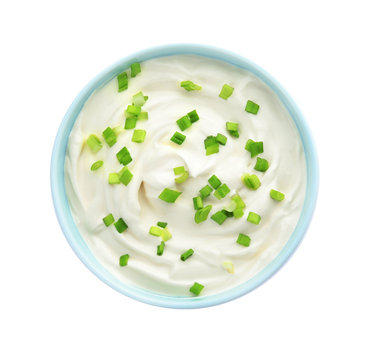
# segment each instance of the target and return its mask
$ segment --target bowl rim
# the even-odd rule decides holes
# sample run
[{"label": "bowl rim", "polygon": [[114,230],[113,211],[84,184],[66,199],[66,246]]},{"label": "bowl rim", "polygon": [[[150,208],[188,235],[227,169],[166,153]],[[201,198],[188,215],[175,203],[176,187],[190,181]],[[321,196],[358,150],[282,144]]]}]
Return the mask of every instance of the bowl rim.
[{"label": "bowl rim", "polygon": [[[273,77],[260,67],[247,58],[224,49],[202,44],[168,44],[145,49],[126,56],[105,69],[91,80],[78,94],[67,111],[58,130],[54,143],[50,167],[50,180],[53,203],[58,221],[66,239],[77,256],[89,270],[110,287],[131,298],[152,305],[171,308],[202,308],[222,304],[240,297],[250,292],[271,278],[289,259],[301,242],[310,224],[315,208],[318,194],[319,180],[319,169],[316,149],[312,135],[306,121],[298,107],[291,97]],[[276,94],[289,112],[298,130],[303,146],[306,160],[307,180],[305,199],[299,220],[291,236],[276,258],[252,278],[235,287],[216,294],[197,297],[175,296],[164,295],[123,283],[112,274],[94,257],[78,230],[72,217],[65,190],[64,173],[65,154],[71,130],[84,104],[94,90],[105,84],[121,72],[129,68],[130,64],[136,61],[140,62],[159,57],[180,54],[196,55],[223,61],[247,70],[254,74],[267,84]]]}]

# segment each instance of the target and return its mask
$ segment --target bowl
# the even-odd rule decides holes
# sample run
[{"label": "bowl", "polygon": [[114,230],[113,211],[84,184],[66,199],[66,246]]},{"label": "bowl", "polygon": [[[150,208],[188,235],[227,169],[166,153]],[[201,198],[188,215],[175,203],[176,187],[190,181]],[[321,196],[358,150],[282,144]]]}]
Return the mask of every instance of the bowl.
[{"label": "bowl", "polygon": [[[125,295],[142,302],[153,305],[172,308],[201,308],[221,304],[237,298],[250,292],[262,284],[272,276],[284,265],[294,252],[302,240],[311,221],[317,198],[318,188],[318,162],[314,143],[309,129],[303,116],[295,103],[283,88],[271,75],[249,60],[241,56],[222,49],[204,45],[180,44],[175,44],[156,47],[143,50],[128,56],[113,64],[88,83],[75,99],[65,115],[60,126],[55,141],[51,161],[51,187],[53,201],[57,217],[63,232],[72,249],[86,267],[105,283],[114,289]],[[231,289],[212,295],[197,297],[171,296],[160,294],[134,286],[127,285],[120,281],[100,264],[88,247],[78,230],[71,213],[66,193],[64,177],[64,164],[69,135],[78,116],[83,106],[95,89],[105,84],[127,68],[135,61],[142,62],[150,59],[177,54],[188,54],[202,56],[223,61],[247,70],[255,75],[267,84],[277,95],[290,114],[298,130],[304,148],[306,163],[306,193],[302,211],[296,227],[288,241],[276,258],[251,279]]]}]

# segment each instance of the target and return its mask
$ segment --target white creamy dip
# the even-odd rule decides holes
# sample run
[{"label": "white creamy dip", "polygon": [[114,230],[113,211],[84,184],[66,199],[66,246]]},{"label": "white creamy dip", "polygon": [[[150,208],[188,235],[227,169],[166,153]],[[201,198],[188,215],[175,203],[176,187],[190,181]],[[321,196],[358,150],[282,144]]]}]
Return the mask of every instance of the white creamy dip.
[{"label": "white creamy dip", "polygon": [[[65,161],[65,177],[67,194],[73,217],[82,236],[95,256],[108,270],[125,283],[165,294],[192,296],[189,289],[195,281],[206,286],[200,296],[217,293],[241,284],[254,276],[276,257],[289,239],[298,221],[304,201],[306,182],[306,171],[304,151],[298,132],[289,114],[273,91],[259,79],[247,71],[222,62],[198,56],[178,55],[145,61],[141,64],[142,72],[134,78],[129,78],[129,89],[118,94],[118,84],[115,78],[94,92],[83,107],[71,132]],[[100,136],[106,127],[124,126],[124,110],[139,90],[149,97],[142,110],[149,113],[148,121],[138,121],[136,128],[147,130],[145,142],[140,144],[130,141],[134,130],[124,130],[118,137],[117,143],[111,149],[102,138],[103,148],[94,155],[84,143],[86,138],[93,133]],[[211,195],[204,201],[204,205],[212,204],[213,208],[207,220],[197,225],[194,221],[193,199],[213,173],[232,190],[222,201]],[[108,174],[122,169],[115,155],[125,145],[134,160],[128,165],[134,177],[128,186],[108,184]],[[245,215],[241,219],[229,218],[221,225],[210,219],[211,215],[231,202],[229,197],[238,192],[246,204]],[[169,140],[175,131],[180,131],[175,121],[195,108],[201,119],[183,132],[187,138],[180,147]],[[259,156],[269,160],[269,168],[264,174],[253,169],[256,161],[245,149],[245,143],[250,138],[264,143],[264,152]],[[159,221],[167,222],[173,238],[167,241],[163,256],[157,256],[156,251],[161,239],[149,234],[149,228]],[[217,154],[205,156],[204,138],[218,133],[226,134],[228,141]],[[116,220],[122,216],[129,228],[120,235],[113,225],[106,227],[101,219],[111,212]],[[172,205],[157,198],[165,187],[182,191],[182,195]],[[241,182],[243,173],[257,174],[262,184],[256,191],[250,190]],[[173,167],[184,166],[191,176],[181,185],[175,185]],[[238,122],[240,138],[233,138],[225,131],[226,121]],[[179,86],[182,80],[190,80],[202,86],[202,90],[188,92]],[[224,83],[235,87],[232,95],[227,101],[218,96]],[[249,99],[261,106],[257,115],[247,113],[244,106]],[[285,193],[286,197],[283,202],[276,202],[268,196],[271,188]],[[236,243],[239,232],[251,236],[251,245],[247,248]],[[246,221],[249,210],[258,213],[262,219],[258,226]],[[180,260],[180,254],[192,247],[194,255],[184,262]],[[221,266],[226,259],[234,264],[234,274],[229,273]],[[119,267],[119,257],[124,254],[130,254],[128,266]],[[105,162],[99,170],[92,172],[89,166],[98,159]]]}]

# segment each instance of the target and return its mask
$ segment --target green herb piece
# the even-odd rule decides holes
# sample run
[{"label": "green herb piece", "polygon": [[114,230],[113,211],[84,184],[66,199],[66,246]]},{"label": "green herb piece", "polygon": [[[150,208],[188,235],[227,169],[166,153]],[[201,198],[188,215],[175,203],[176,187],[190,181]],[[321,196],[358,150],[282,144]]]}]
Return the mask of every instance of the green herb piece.
[{"label": "green herb piece", "polygon": [[209,185],[204,186],[200,191],[199,191],[201,195],[202,199],[203,199],[209,196],[210,194],[213,190]]},{"label": "green herb piece", "polygon": [[260,106],[252,101],[250,100],[248,100],[246,105],[245,109],[248,113],[257,114],[259,110]]},{"label": "green herb piece", "polygon": [[161,227],[162,228],[166,228],[166,227],[168,223],[166,222],[157,222],[157,226]]},{"label": "green herb piece", "polygon": [[114,224],[114,225],[119,233],[123,233],[128,227],[128,226],[122,218],[119,218]]},{"label": "green herb piece", "polygon": [[145,97],[141,91],[134,95],[133,94],[132,101],[132,105],[133,105],[137,107],[142,107],[146,102],[146,101]]},{"label": "green herb piece", "polygon": [[172,238],[172,235],[167,227],[163,229],[162,232],[161,236],[163,241],[167,241]]},{"label": "green herb piece", "polygon": [[167,188],[165,188],[159,196],[159,199],[169,203],[174,203],[178,197],[183,193],[181,192]]},{"label": "green herb piece", "polygon": [[186,251],[182,254],[181,253],[180,259],[183,261],[185,261],[194,254],[194,250],[192,249],[190,249]]},{"label": "green herb piece", "polygon": [[125,147],[123,147],[116,155],[117,158],[120,164],[124,165],[124,166],[128,164],[132,161],[132,158],[127,148]]},{"label": "green herb piece", "polygon": [[108,183],[112,185],[115,184],[120,184],[119,176],[118,173],[110,173],[108,179]]},{"label": "green herb piece", "polygon": [[220,93],[219,96],[220,97],[226,100],[231,96],[234,90],[234,88],[226,84],[224,84]]},{"label": "green herb piece", "polygon": [[211,219],[218,223],[220,225],[226,220],[228,216],[227,215],[223,210],[217,212],[211,216]]},{"label": "green herb piece", "polygon": [[237,208],[233,210],[233,216],[236,218],[240,218],[244,215],[244,211],[243,208]]},{"label": "green herb piece", "polygon": [[131,114],[135,116],[138,116],[141,112],[141,107],[139,106],[132,105],[128,105],[126,111],[126,113]]},{"label": "green herb piece", "polygon": [[160,228],[155,226],[151,226],[149,230],[149,234],[154,235],[152,236],[157,236],[157,237],[161,236],[163,229]]},{"label": "green herb piece", "polygon": [[118,84],[118,92],[121,92],[127,89],[128,89],[128,76],[126,72],[123,72],[117,76]]},{"label": "green herb piece", "polygon": [[93,134],[90,134],[86,142],[89,147],[93,153],[97,153],[102,147],[103,146],[101,142],[97,136]]},{"label": "green herb piece", "polygon": [[202,209],[203,207],[203,202],[202,197],[198,196],[196,197],[194,197],[193,200],[194,209],[197,210]]},{"label": "green herb piece", "polygon": [[137,120],[148,120],[148,112],[139,112],[141,113],[137,116]]},{"label": "green herb piece", "polygon": [[160,245],[157,246],[157,255],[159,256],[163,255],[164,250],[165,246],[165,242],[163,241],[161,241]]},{"label": "green herb piece", "polygon": [[233,217],[234,215],[233,216],[233,211],[228,211],[225,209],[222,210],[224,214],[228,217]]},{"label": "green herb piece", "polygon": [[227,137],[220,133],[219,132],[216,136],[216,139],[219,144],[224,145],[225,145],[227,141]]},{"label": "green herb piece", "polygon": [[262,172],[264,172],[269,168],[269,164],[267,160],[263,158],[257,157],[255,166],[254,167],[255,170]]},{"label": "green herb piece", "polygon": [[207,205],[201,209],[197,210],[195,214],[195,218],[194,218],[196,223],[198,224],[206,220],[212,208],[212,205]]},{"label": "green herb piece", "polygon": [[133,131],[132,142],[141,143],[143,143],[145,139],[146,135],[146,131],[142,129],[137,129]]},{"label": "green herb piece", "polygon": [[184,166],[181,166],[173,168],[174,174],[177,175],[183,174],[185,171],[185,170]]},{"label": "green herb piece", "polygon": [[219,179],[216,175],[212,175],[208,180],[208,181],[213,188],[216,189],[221,185],[221,181]]},{"label": "green herb piece", "polygon": [[216,144],[208,146],[206,149],[206,155],[208,156],[212,154],[218,153],[219,151],[219,145],[217,142]]},{"label": "green herb piece", "polygon": [[177,178],[175,178],[175,183],[180,184],[184,182],[188,179],[189,175],[189,172],[187,171],[185,171],[182,175]]},{"label": "green herb piece", "polygon": [[241,195],[236,194],[232,196],[231,199],[236,205],[235,209],[236,208],[245,208],[246,206],[246,205],[240,196]]},{"label": "green herb piece", "polygon": [[229,187],[225,184],[223,184],[215,190],[214,195],[216,198],[220,200],[226,196],[230,191]]},{"label": "green herb piece", "polygon": [[259,224],[261,220],[261,216],[257,214],[254,212],[249,212],[247,219],[247,221],[257,225],[258,224]]},{"label": "green herb piece", "polygon": [[136,127],[137,121],[137,117],[133,116],[126,118],[125,123],[125,124],[124,128],[127,130],[134,129]]},{"label": "green herb piece", "polygon": [[285,194],[282,193],[276,190],[272,189],[270,191],[270,197],[275,200],[277,201],[281,201],[285,199]]},{"label": "green herb piece", "polygon": [[179,145],[180,145],[185,141],[186,137],[186,136],[176,131],[173,136],[172,136],[170,140],[175,143]]},{"label": "green herb piece", "polygon": [[226,128],[230,135],[237,138],[239,137],[238,127],[238,123],[228,122],[226,122]]},{"label": "green herb piece", "polygon": [[129,255],[127,254],[123,255],[119,258],[119,265],[123,267],[126,266],[127,266],[129,258]]},{"label": "green herb piece", "polygon": [[186,115],[176,121],[181,131],[183,131],[188,128],[192,125],[192,123],[188,115]]},{"label": "green herb piece", "polygon": [[197,296],[199,296],[202,291],[204,288],[204,286],[203,285],[196,282],[195,282],[191,288],[190,287],[189,291]]},{"label": "green herb piece", "polygon": [[117,142],[117,138],[116,134],[112,128],[111,127],[107,127],[103,132],[102,134],[107,144],[111,147]]},{"label": "green herb piece", "polygon": [[107,227],[114,223],[115,221],[114,217],[111,213],[109,214],[103,218],[103,221],[106,227]]},{"label": "green herb piece", "polygon": [[207,148],[216,144],[218,144],[217,140],[215,136],[210,135],[209,137],[208,135],[204,141],[204,146],[206,150]]},{"label": "green herb piece", "polygon": [[136,77],[136,75],[137,75],[141,72],[141,68],[140,63],[136,62],[136,63],[131,64],[130,69],[131,67],[131,77]]},{"label": "green herb piece", "polygon": [[187,112],[189,113],[187,114],[191,122],[194,123],[199,120],[199,117],[196,111],[197,110],[192,110],[191,112]]},{"label": "green herb piece", "polygon": [[180,86],[184,88],[184,89],[188,91],[201,90],[202,88],[202,87],[196,84],[189,80],[185,81],[182,81],[180,84]]},{"label": "green herb piece", "polygon": [[132,179],[133,178],[133,174],[131,172],[128,168],[127,165],[120,170],[118,174],[120,182],[127,186]]},{"label": "green herb piece", "polygon": [[91,166],[90,170],[93,171],[95,171],[99,169],[103,164],[105,163],[101,160],[94,162]]},{"label": "green herb piece", "polygon": [[259,179],[256,175],[245,174],[242,176],[242,180],[245,185],[250,189],[254,190],[258,189],[261,185],[261,183]]},{"label": "green herb piece", "polygon": [[117,126],[113,128],[113,130],[116,136],[118,137],[123,131],[124,130],[122,126]]},{"label": "green herb piece", "polygon": [[228,273],[233,274],[234,272],[234,266],[232,262],[230,261],[224,261],[223,263],[223,267]]},{"label": "green herb piece", "polygon": [[246,142],[245,149],[251,153],[251,156],[252,158],[261,153],[263,153],[264,149],[263,146],[263,142],[256,142],[250,139]]},{"label": "green herb piece", "polygon": [[250,237],[244,234],[240,233],[236,241],[239,244],[243,246],[247,247],[249,246],[251,241]]}]

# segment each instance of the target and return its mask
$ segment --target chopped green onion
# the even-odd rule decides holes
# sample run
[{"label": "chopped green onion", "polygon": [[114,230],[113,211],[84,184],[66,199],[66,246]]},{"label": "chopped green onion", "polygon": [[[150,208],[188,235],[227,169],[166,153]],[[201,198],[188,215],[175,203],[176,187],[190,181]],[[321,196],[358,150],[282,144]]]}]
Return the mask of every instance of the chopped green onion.
[{"label": "chopped green onion", "polygon": [[202,197],[198,196],[196,197],[194,197],[193,200],[194,209],[197,210],[202,209],[203,207],[203,202]]},{"label": "chopped green onion", "polygon": [[226,128],[228,132],[229,132],[231,136],[238,138],[239,136],[238,127],[238,123],[228,122],[226,122]]},{"label": "chopped green onion", "polygon": [[189,175],[189,172],[187,171],[185,171],[182,175],[177,178],[175,178],[175,183],[180,184],[184,182],[188,179]]},{"label": "chopped green onion", "polygon": [[93,134],[91,134],[88,138],[86,142],[89,147],[93,153],[97,153],[102,147],[103,146],[101,142],[97,136]]},{"label": "chopped green onion", "polygon": [[194,110],[192,111],[187,114],[190,119],[191,122],[194,123],[199,120],[199,117],[196,111],[197,110]]},{"label": "chopped green onion", "polygon": [[244,234],[240,233],[236,241],[239,244],[243,246],[247,247],[249,246],[251,241],[250,237]]},{"label": "chopped green onion", "polygon": [[241,195],[236,194],[231,197],[232,201],[236,204],[236,208],[245,208],[246,206],[246,205],[240,196]]},{"label": "chopped green onion", "polygon": [[131,77],[136,77],[136,75],[137,75],[141,72],[141,68],[140,63],[136,62],[136,63],[131,64]]},{"label": "chopped green onion", "polygon": [[164,250],[165,246],[165,242],[163,241],[161,241],[160,245],[157,246],[157,255],[159,256],[163,255]]},{"label": "chopped green onion", "polygon": [[102,134],[107,144],[111,147],[117,142],[117,137],[114,131],[111,127],[107,127],[103,132]]},{"label": "chopped green onion", "polygon": [[118,174],[120,182],[127,186],[132,179],[133,178],[133,174],[131,172],[128,168],[127,166],[124,166],[119,172]]},{"label": "chopped green onion", "polygon": [[105,163],[101,160],[94,162],[91,166],[90,170],[93,171],[95,171],[99,169],[103,164]]},{"label": "chopped green onion", "polygon": [[192,125],[192,123],[188,115],[186,115],[176,121],[181,131],[183,131],[188,128]]},{"label": "chopped green onion", "polygon": [[211,219],[218,223],[220,225],[226,220],[228,216],[227,215],[223,210],[217,212],[211,216]]},{"label": "chopped green onion", "polygon": [[108,179],[108,183],[111,184],[120,184],[119,176],[118,173],[110,173]]},{"label": "chopped green onion", "polygon": [[115,221],[114,217],[111,213],[109,214],[103,218],[103,221],[106,227],[107,227],[114,223]]},{"label": "chopped green onion", "polygon": [[132,105],[128,105],[126,111],[129,115],[130,114],[137,116],[141,113],[141,107],[139,106]]},{"label": "chopped green onion", "polygon": [[173,168],[174,174],[177,175],[183,174],[185,172],[185,168],[184,166],[181,166]]},{"label": "chopped green onion", "polygon": [[216,137],[211,135],[209,137],[208,135],[204,141],[204,145],[206,150],[209,147],[218,143]]},{"label": "chopped green onion", "polygon": [[249,212],[247,219],[247,221],[257,225],[258,224],[259,224],[261,220],[261,216],[257,214],[254,212]]},{"label": "chopped green onion", "polygon": [[246,105],[245,109],[248,113],[257,114],[260,107],[259,105],[255,103],[250,100],[248,100]]},{"label": "chopped green onion", "polygon": [[224,145],[225,145],[227,141],[227,137],[220,133],[219,132],[216,136],[216,139],[219,144]]},{"label": "chopped green onion", "polygon": [[197,90],[201,90],[202,88],[202,87],[196,84],[191,81],[187,80],[188,81],[182,81],[180,84],[180,86],[184,88],[185,90],[190,91]]},{"label": "chopped green onion", "polygon": [[230,191],[229,187],[225,184],[223,184],[215,190],[214,195],[216,198],[220,200],[226,196]]},{"label": "chopped green onion", "polygon": [[169,203],[174,203],[178,197],[183,193],[181,192],[167,188],[165,188],[159,196],[159,199]]},{"label": "chopped green onion", "polygon": [[210,194],[213,190],[209,185],[204,186],[200,191],[199,191],[201,195],[202,199],[203,199],[209,196]]},{"label": "chopped green onion", "polygon": [[172,235],[167,227],[163,229],[162,232],[161,236],[163,241],[167,241],[171,239],[172,237]]},{"label": "chopped green onion", "polygon": [[142,112],[137,116],[137,120],[148,120],[148,112]]},{"label": "chopped green onion", "polygon": [[142,129],[137,129],[133,131],[132,142],[140,143],[144,142],[146,135],[146,131]]},{"label": "chopped green onion", "polygon": [[128,227],[128,226],[122,218],[119,218],[114,224],[114,225],[119,233],[123,233]]},{"label": "chopped green onion", "polygon": [[263,148],[263,142],[256,142],[250,139],[246,142],[245,149],[251,153],[251,156],[252,158],[261,153],[263,153],[264,149]]},{"label": "chopped green onion", "polygon": [[121,92],[127,89],[128,89],[128,76],[126,72],[123,72],[117,76],[118,84],[118,92]]},{"label": "chopped green onion", "polygon": [[233,217],[234,215],[233,216],[233,211],[228,211],[225,209],[222,210],[224,214],[228,217]]},{"label": "chopped green onion", "polygon": [[217,143],[212,145],[211,145],[206,148],[206,154],[207,156],[213,154],[218,153],[219,151],[219,144]]},{"label": "chopped green onion", "polygon": [[186,261],[188,258],[194,254],[194,250],[192,249],[190,249],[186,251],[182,254],[181,254],[180,258],[182,261]]},{"label": "chopped green onion", "polygon": [[285,199],[285,194],[282,193],[276,190],[272,189],[270,191],[270,197],[275,200],[277,201],[281,201]]},{"label": "chopped green onion", "polygon": [[123,131],[123,130],[122,126],[117,126],[113,128],[113,130],[116,136],[120,135]]},{"label": "chopped green onion", "polygon": [[154,235],[152,236],[157,236],[157,237],[161,236],[163,230],[160,228],[155,226],[151,226],[149,230],[149,234]]},{"label": "chopped green onion", "polygon": [[263,158],[257,157],[255,166],[254,167],[255,170],[259,171],[264,172],[269,168],[269,164],[267,160]]},{"label": "chopped green onion", "polygon": [[233,216],[236,218],[240,218],[244,215],[244,211],[243,208],[237,208],[233,210]]},{"label": "chopped green onion", "polygon": [[254,190],[258,189],[261,185],[261,183],[259,179],[256,175],[245,174],[242,176],[242,180],[245,185],[250,189]]},{"label": "chopped green onion", "polygon": [[219,179],[216,175],[212,175],[208,180],[208,181],[213,188],[216,189],[221,185],[221,181]]},{"label": "chopped green onion", "polygon": [[136,106],[137,107],[142,107],[146,102],[146,101],[145,97],[141,91],[140,92],[134,95],[133,94],[132,101],[132,105]]},{"label": "chopped green onion", "polygon": [[122,255],[119,260],[119,262],[120,266],[125,267],[123,266],[127,266],[129,258],[129,255],[127,254],[123,255]]},{"label": "chopped green onion", "polygon": [[232,262],[230,261],[224,261],[223,263],[223,267],[228,273],[233,274],[234,272],[234,266]]},{"label": "chopped green onion", "polygon": [[137,117],[133,116],[126,118],[125,124],[124,128],[128,130],[130,129],[134,129],[136,127],[137,121]]},{"label": "chopped green onion", "polygon": [[185,141],[186,137],[186,136],[176,131],[173,136],[172,136],[170,140],[175,143],[179,145],[180,145]]},{"label": "chopped green onion", "polygon": [[162,228],[167,228],[165,227],[169,224],[166,222],[157,222],[157,226],[161,227]]},{"label": "chopped green onion", "polygon": [[226,84],[224,84],[220,93],[219,96],[220,97],[226,100],[231,96],[234,90],[234,88]]},{"label": "chopped green onion", "polygon": [[203,285],[196,282],[195,282],[191,288],[190,287],[189,291],[197,296],[200,295],[200,294],[204,288],[204,286]]},{"label": "chopped green onion", "polygon": [[194,218],[196,223],[198,224],[206,220],[212,208],[212,205],[208,205],[204,207],[203,208],[196,211],[195,216]]},{"label": "chopped green onion", "polygon": [[125,147],[123,147],[116,155],[117,158],[120,164],[124,165],[124,166],[128,164],[132,161],[132,158],[127,148]]}]

